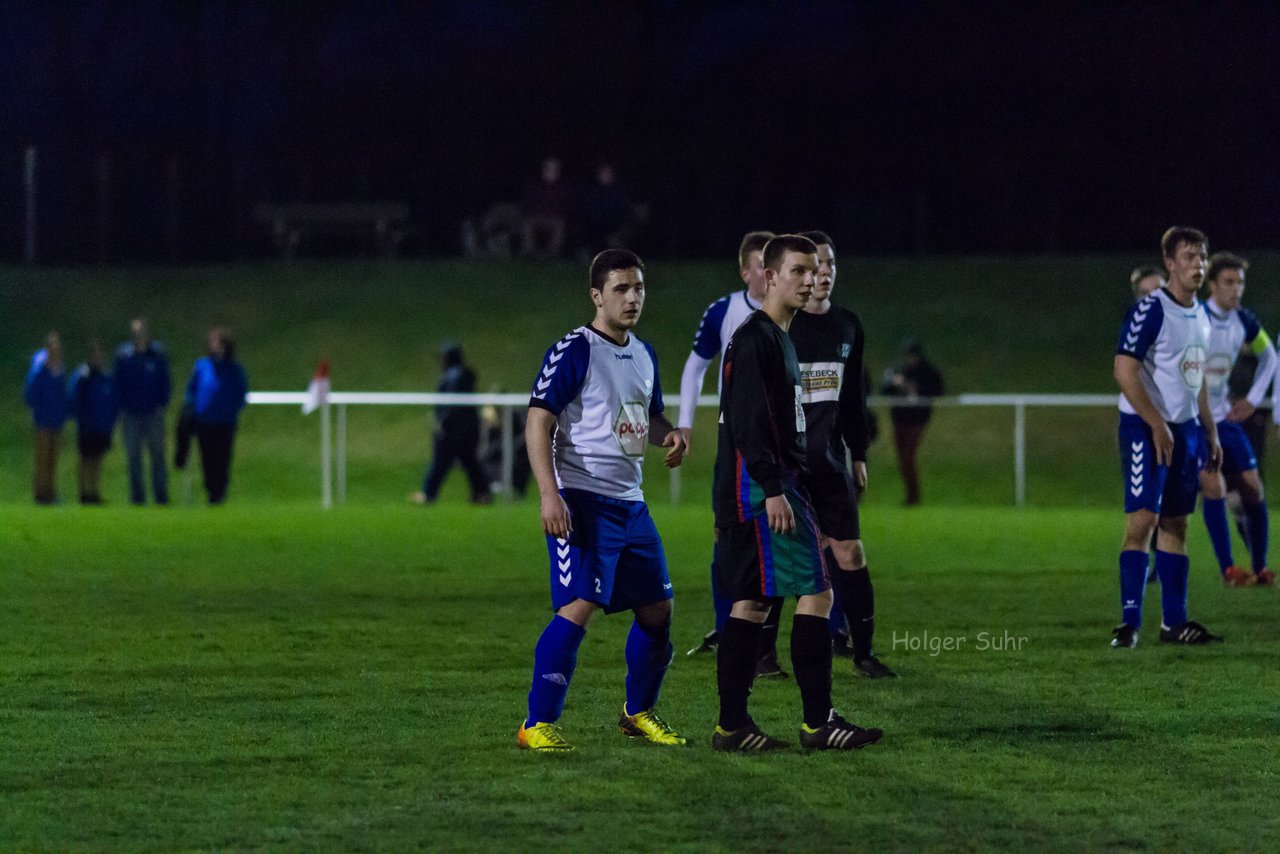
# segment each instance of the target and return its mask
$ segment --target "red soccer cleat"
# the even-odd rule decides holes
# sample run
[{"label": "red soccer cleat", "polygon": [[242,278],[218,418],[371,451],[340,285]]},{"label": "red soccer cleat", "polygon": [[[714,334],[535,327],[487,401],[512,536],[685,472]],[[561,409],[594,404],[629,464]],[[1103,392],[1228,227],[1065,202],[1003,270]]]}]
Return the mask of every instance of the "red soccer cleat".
[{"label": "red soccer cleat", "polygon": [[1257,580],[1252,573],[1237,566],[1233,565],[1226,568],[1223,574],[1223,582],[1226,587],[1244,587],[1253,586]]},{"label": "red soccer cleat", "polygon": [[1276,576],[1274,572],[1267,568],[1263,568],[1257,572],[1255,580],[1257,585],[1262,586],[1275,586],[1276,582]]}]

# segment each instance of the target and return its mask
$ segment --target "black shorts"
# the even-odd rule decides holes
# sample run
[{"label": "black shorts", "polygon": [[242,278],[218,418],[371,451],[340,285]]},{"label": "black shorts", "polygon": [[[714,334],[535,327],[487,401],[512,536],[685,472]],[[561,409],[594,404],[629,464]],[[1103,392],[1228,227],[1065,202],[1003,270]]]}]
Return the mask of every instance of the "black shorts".
[{"label": "black shorts", "polygon": [[720,592],[734,600],[763,600],[775,597],[788,597],[820,593],[831,587],[811,506],[803,495],[787,490],[786,494],[796,519],[796,528],[788,535],[775,534],[769,529],[767,517],[759,512],[746,522],[718,529],[716,574]]},{"label": "black shorts", "polygon": [[102,456],[111,446],[111,434],[79,431],[77,435],[77,445],[79,452],[82,456],[91,458]]},{"label": "black shorts", "polygon": [[844,541],[860,539],[860,523],[852,476],[849,472],[823,471],[809,475],[806,481],[820,531],[830,539]]}]

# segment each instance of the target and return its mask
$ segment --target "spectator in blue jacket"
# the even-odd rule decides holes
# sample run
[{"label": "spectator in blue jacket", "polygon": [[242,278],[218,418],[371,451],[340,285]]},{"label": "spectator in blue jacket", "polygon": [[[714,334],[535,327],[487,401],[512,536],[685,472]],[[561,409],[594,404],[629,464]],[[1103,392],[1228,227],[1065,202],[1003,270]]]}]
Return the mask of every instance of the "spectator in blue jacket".
[{"label": "spectator in blue jacket", "polygon": [[195,363],[186,389],[185,404],[190,406],[194,430],[200,453],[205,488],[210,504],[221,504],[225,499],[228,486],[233,443],[239,413],[246,403],[248,388],[246,375],[242,367],[234,358],[235,346],[230,332],[221,326],[209,332],[206,355]]},{"label": "spectator in blue jacket", "polygon": [[146,492],[143,479],[142,455],[144,446],[150,458],[154,502],[162,505],[168,503],[167,473],[165,457],[165,412],[170,400],[171,390],[170,369],[166,353],[160,342],[152,340],[146,319],[138,317],[131,321],[131,341],[121,345],[116,354],[114,376],[121,411],[122,431],[128,466],[131,503],[138,505],[146,503]]},{"label": "spectator in blue jacket", "polygon": [[35,502],[39,504],[53,504],[57,502],[56,481],[56,468],[61,432],[67,416],[66,382],[61,341],[57,332],[49,332],[43,348],[34,354],[24,384],[24,400],[32,412],[35,434],[33,490]]},{"label": "spectator in blue jacket", "polygon": [[90,343],[90,351],[86,362],[77,368],[73,378],[70,394],[70,415],[77,421],[77,444],[80,462],[77,476],[81,504],[103,504],[100,487],[102,457],[110,447],[119,408],[113,377],[104,371],[104,353],[100,342],[94,338]]}]

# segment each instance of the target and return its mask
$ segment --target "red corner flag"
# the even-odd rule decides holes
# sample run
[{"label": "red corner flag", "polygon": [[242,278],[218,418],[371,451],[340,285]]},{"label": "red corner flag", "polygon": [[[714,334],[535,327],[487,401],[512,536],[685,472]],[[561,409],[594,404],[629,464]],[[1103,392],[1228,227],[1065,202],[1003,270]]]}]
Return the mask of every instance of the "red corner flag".
[{"label": "red corner flag", "polygon": [[303,415],[309,414],[317,409],[326,402],[330,391],[329,368],[328,362],[325,360],[320,362],[310,383],[307,392],[308,397],[302,406]]}]

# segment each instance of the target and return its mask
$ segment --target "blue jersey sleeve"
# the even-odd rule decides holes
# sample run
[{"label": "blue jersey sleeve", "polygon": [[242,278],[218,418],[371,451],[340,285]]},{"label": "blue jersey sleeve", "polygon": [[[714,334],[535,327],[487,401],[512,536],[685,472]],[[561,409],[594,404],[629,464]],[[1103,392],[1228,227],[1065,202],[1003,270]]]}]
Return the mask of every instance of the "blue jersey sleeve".
[{"label": "blue jersey sleeve", "polygon": [[1163,308],[1158,298],[1153,295],[1141,300],[1131,307],[1120,330],[1116,353],[1133,357],[1140,361],[1144,360],[1147,352],[1156,339],[1163,324]]},{"label": "blue jersey sleeve", "polygon": [[696,354],[705,359],[710,360],[720,355],[722,347],[721,334],[721,328],[729,306],[729,297],[724,297],[711,304],[706,310],[703,315],[695,335],[692,349]]},{"label": "blue jersey sleeve", "polygon": [[547,350],[539,373],[534,381],[529,406],[546,409],[558,416],[581,392],[590,362],[590,344],[581,332],[576,331],[567,335]]},{"label": "blue jersey sleeve", "polygon": [[658,358],[652,345],[645,341],[641,341],[648,353],[653,366],[653,381],[652,392],[649,403],[649,414],[651,418],[662,414],[665,408],[659,374]]},{"label": "blue jersey sleeve", "polygon": [[1255,314],[1250,310],[1243,308],[1238,308],[1237,313],[1242,323],[1245,333],[1245,343],[1252,343],[1259,333],[1261,329],[1260,324]]}]

